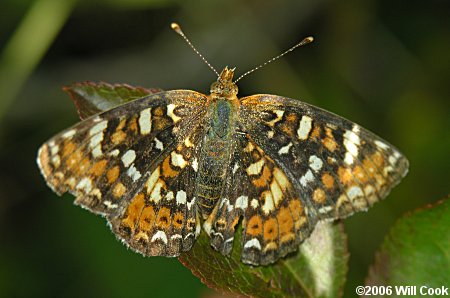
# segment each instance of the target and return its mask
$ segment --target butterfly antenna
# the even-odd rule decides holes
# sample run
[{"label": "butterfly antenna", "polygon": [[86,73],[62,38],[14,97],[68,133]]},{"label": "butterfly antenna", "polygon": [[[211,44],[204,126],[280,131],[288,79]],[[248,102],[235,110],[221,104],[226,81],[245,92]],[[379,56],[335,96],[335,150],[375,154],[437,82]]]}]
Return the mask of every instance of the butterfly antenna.
[{"label": "butterfly antenna", "polygon": [[220,76],[218,72],[216,70],[204,57],[193,45],[183,32],[181,29],[180,25],[176,23],[172,23],[171,26],[172,29],[183,38],[186,42],[193,50],[208,66],[218,77]]},{"label": "butterfly antenna", "polygon": [[244,77],[253,72],[259,69],[276,60],[282,57],[288,53],[294,50],[299,47],[310,43],[314,41],[313,37],[306,37],[301,41],[287,50],[281,54],[277,56],[254,68],[246,72],[239,77],[233,82],[236,83]]}]

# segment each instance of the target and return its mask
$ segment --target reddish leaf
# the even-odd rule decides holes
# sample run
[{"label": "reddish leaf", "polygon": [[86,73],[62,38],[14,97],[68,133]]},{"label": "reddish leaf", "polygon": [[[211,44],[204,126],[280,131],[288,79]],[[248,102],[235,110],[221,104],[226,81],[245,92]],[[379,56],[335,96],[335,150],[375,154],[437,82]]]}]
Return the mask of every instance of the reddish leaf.
[{"label": "reddish leaf", "polygon": [[163,89],[155,88],[148,89],[141,87],[135,87],[125,84],[116,84],[112,85],[104,82],[97,83],[91,82],[85,82],[81,83],[77,83],[63,88],[71,97],[74,102],[81,119],[84,119],[100,112],[105,111],[128,102],[145,96],[151,94],[161,92]]}]

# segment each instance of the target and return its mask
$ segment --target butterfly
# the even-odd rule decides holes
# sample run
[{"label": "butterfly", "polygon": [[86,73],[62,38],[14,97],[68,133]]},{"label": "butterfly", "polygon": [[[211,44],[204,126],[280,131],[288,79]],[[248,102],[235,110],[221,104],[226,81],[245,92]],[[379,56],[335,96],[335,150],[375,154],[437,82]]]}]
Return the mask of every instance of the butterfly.
[{"label": "butterfly", "polygon": [[408,172],[408,161],[396,148],[364,128],[341,117],[298,100],[275,95],[261,94],[238,98],[238,88],[233,80],[234,70],[225,67],[211,87],[209,95],[189,90],[160,91],[92,116],[53,137],[39,148],[37,161],[42,174],[50,188],[59,195],[68,192],[74,195],[76,204],[106,218],[114,234],[132,249],[146,256],[176,256],[191,249],[197,237],[202,231],[210,237],[212,247],[224,255],[230,255],[237,226],[242,225],[242,262],[254,265],[267,265],[292,252],[309,236],[319,221],[345,218],[356,212],[367,210],[376,202],[386,197],[390,191]]}]

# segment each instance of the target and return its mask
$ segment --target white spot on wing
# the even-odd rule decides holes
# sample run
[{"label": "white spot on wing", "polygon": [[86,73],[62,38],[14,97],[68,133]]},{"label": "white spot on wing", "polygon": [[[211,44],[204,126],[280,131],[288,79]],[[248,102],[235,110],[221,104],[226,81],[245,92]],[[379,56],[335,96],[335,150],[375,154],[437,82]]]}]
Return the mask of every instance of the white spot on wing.
[{"label": "white spot on wing", "polygon": [[140,131],[143,135],[147,134],[151,132],[151,110],[152,109],[149,108],[145,109],[140,112],[139,123]]},{"label": "white spot on wing", "polygon": [[354,159],[352,155],[348,152],[346,152],[345,156],[344,161],[347,165],[351,165],[354,161]]},{"label": "white spot on wing", "polygon": [[82,178],[78,184],[77,183],[76,189],[81,190],[82,190],[86,193],[89,193],[92,189],[92,183],[90,178],[86,177]]},{"label": "white spot on wing", "polygon": [[267,191],[264,191],[262,195],[264,198],[264,205],[262,206],[262,210],[267,214],[268,214],[275,209],[274,202],[271,192]]},{"label": "white spot on wing", "polygon": [[51,160],[52,160],[52,162],[56,169],[57,168],[60,166],[60,159],[59,155],[54,155],[56,156],[53,156]]},{"label": "white spot on wing", "polygon": [[309,117],[309,116],[303,115],[299,123],[299,127],[297,131],[298,138],[301,140],[306,140],[310,131],[312,127],[312,118]]},{"label": "white spot on wing", "polygon": [[356,197],[364,196],[364,194],[362,190],[359,186],[351,186],[347,191],[347,195],[349,198],[349,199],[353,201]]},{"label": "white spot on wing", "polygon": [[257,199],[252,199],[251,204],[252,208],[256,209],[258,207],[259,203]]},{"label": "white spot on wing", "polygon": [[258,175],[261,171],[265,161],[264,162],[264,158],[261,158],[260,160],[250,165],[247,169],[248,176],[249,175]]},{"label": "white spot on wing", "polygon": [[174,199],[174,195],[172,191],[169,191],[166,195],[166,200],[168,201],[172,201],[170,200]]},{"label": "white spot on wing", "polygon": [[266,123],[270,126],[274,126],[276,122],[278,122],[282,119],[284,112],[285,111],[279,110],[275,110],[276,118]]},{"label": "white spot on wing", "polygon": [[164,231],[159,230],[159,231],[156,232],[153,236],[151,240],[151,242],[153,242],[159,239],[160,240],[162,240],[166,245],[168,241],[167,238],[167,237]]},{"label": "white spot on wing", "polygon": [[182,169],[188,164],[186,160],[185,161],[182,155],[177,153],[174,150],[171,154],[171,159],[172,165],[182,168]]},{"label": "white spot on wing", "polygon": [[289,153],[290,147],[293,145],[291,141],[289,144],[279,149],[278,154],[280,155]]},{"label": "white spot on wing", "polygon": [[161,194],[161,190],[163,186],[163,182],[159,181],[155,184],[155,185],[152,192],[151,191],[150,197],[150,201],[155,201],[153,202],[158,203],[162,198]]},{"label": "white spot on wing", "polygon": [[136,155],[134,150],[130,149],[121,157],[122,161],[125,167],[127,167],[132,163],[134,162]]},{"label": "white spot on wing", "polygon": [[164,149],[163,143],[159,140],[160,139],[155,138],[155,148],[161,151]]},{"label": "white spot on wing", "polygon": [[152,173],[150,177],[149,178],[146,183],[147,193],[149,194],[153,189],[159,177],[160,173],[160,169],[158,166]]},{"label": "white spot on wing", "polygon": [[188,211],[189,210],[191,210],[192,206],[195,204],[196,198],[195,197],[189,202],[187,202]]},{"label": "white spot on wing", "polygon": [[358,147],[360,144],[360,139],[357,133],[359,131],[359,127],[355,125],[352,130],[353,131],[347,130],[344,134],[344,139],[343,143],[346,150],[347,151],[345,155],[344,161],[347,165],[351,165],[354,161],[354,157],[358,157]]},{"label": "white spot on wing", "polygon": [[378,140],[377,140],[373,142],[375,143],[375,145],[380,148],[383,149],[388,149],[389,147],[388,145],[383,142],[382,142]]},{"label": "white spot on wing", "polygon": [[91,151],[93,157],[96,158],[97,158],[103,155],[102,148],[101,150],[101,146],[100,144],[96,146],[92,151],[92,153]]},{"label": "white spot on wing", "polygon": [[175,116],[174,110],[177,106],[174,104],[171,104],[167,105],[167,115],[172,119],[174,123],[177,123],[181,118],[176,115]]},{"label": "white spot on wing", "polygon": [[89,132],[90,136],[96,135],[98,133],[102,132],[107,126],[107,121],[105,120],[103,120],[91,128]]},{"label": "white spot on wing", "polygon": [[95,135],[90,139],[90,148],[93,148],[100,144],[103,139],[103,133],[99,133]]},{"label": "white spot on wing", "polygon": [[57,154],[59,150],[59,146],[57,145],[52,145],[54,146],[49,146],[51,151],[51,155],[53,155]]},{"label": "white spot on wing", "polygon": [[246,196],[241,196],[236,199],[235,206],[236,209],[239,208],[245,211],[247,209],[248,205],[248,197]]},{"label": "white spot on wing", "polygon": [[276,181],[274,181],[270,184],[270,188],[275,205],[276,206],[278,206],[279,202],[283,199],[283,193],[279,185]]},{"label": "white spot on wing", "polygon": [[300,182],[302,185],[302,186],[306,187],[306,186],[309,182],[314,181],[314,177],[311,171],[312,170],[308,170],[305,175],[304,175],[300,178]]},{"label": "white spot on wing", "polygon": [[76,130],[74,129],[72,129],[66,132],[61,136],[64,138],[71,138],[74,134],[75,136]]},{"label": "white spot on wing", "polygon": [[114,204],[109,201],[104,201],[103,204],[109,209],[114,209],[118,207],[118,205],[116,204]]},{"label": "white spot on wing", "polygon": [[186,192],[182,190],[181,190],[177,192],[176,197],[176,201],[178,205],[181,204],[186,204],[186,200],[187,196],[186,197]]},{"label": "white spot on wing", "polygon": [[131,177],[134,182],[135,182],[141,177],[141,173],[136,169],[134,165],[130,165],[132,166],[128,169],[127,174],[130,178]]},{"label": "white spot on wing", "polygon": [[197,158],[194,158],[192,163],[192,167],[196,173],[198,170],[198,163]]},{"label": "white spot on wing", "polygon": [[261,250],[261,246],[259,240],[255,238],[252,238],[252,239],[248,241],[244,244],[244,248],[251,248],[253,247],[259,250]]},{"label": "white spot on wing", "polygon": [[239,167],[238,163],[235,163],[233,169],[233,174],[235,174]]},{"label": "white spot on wing", "polygon": [[314,170],[315,172],[319,171],[322,167],[323,163],[322,160],[315,155],[311,155],[309,159],[309,164],[310,168]]},{"label": "white spot on wing", "polygon": [[112,156],[114,156],[115,157],[119,155],[120,154],[120,150],[116,149],[115,149],[112,151],[107,155]]}]

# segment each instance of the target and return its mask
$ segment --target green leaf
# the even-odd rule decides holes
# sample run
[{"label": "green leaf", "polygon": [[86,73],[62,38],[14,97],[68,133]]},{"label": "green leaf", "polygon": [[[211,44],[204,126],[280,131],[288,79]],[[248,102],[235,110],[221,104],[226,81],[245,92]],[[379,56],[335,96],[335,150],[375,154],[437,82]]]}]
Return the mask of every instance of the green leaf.
[{"label": "green leaf", "polygon": [[374,264],[369,271],[369,275],[366,281],[366,285],[377,285],[404,286],[409,285],[435,287],[450,286],[450,200],[446,199],[435,204],[405,215],[397,222],[386,237],[380,251],[376,255]]},{"label": "green leaf", "polygon": [[128,102],[145,96],[151,94],[161,92],[163,89],[155,88],[148,89],[140,87],[135,87],[125,84],[116,84],[112,85],[104,82],[97,83],[91,82],[85,82],[81,83],[77,83],[71,86],[64,87],[63,90],[69,93],[77,108],[78,114],[82,120],[100,112],[105,111]]},{"label": "green leaf", "polygon": [[188,252],[181,255],[178,259],[207,285],[215,290],[249,296],[262,297],[341,297],[347,271],[348,254],[345,235],[342,224],[319,223],[311,236],[301,245],[298,252],[281,260],[270,266],[260,266],[256,267],[244,264],[240,261],[241,249],[241,230],[236,233],[232,254],[229,258],[222,255],[211,248],[208,236],[202,233],[197,240],[193,248]]}]

